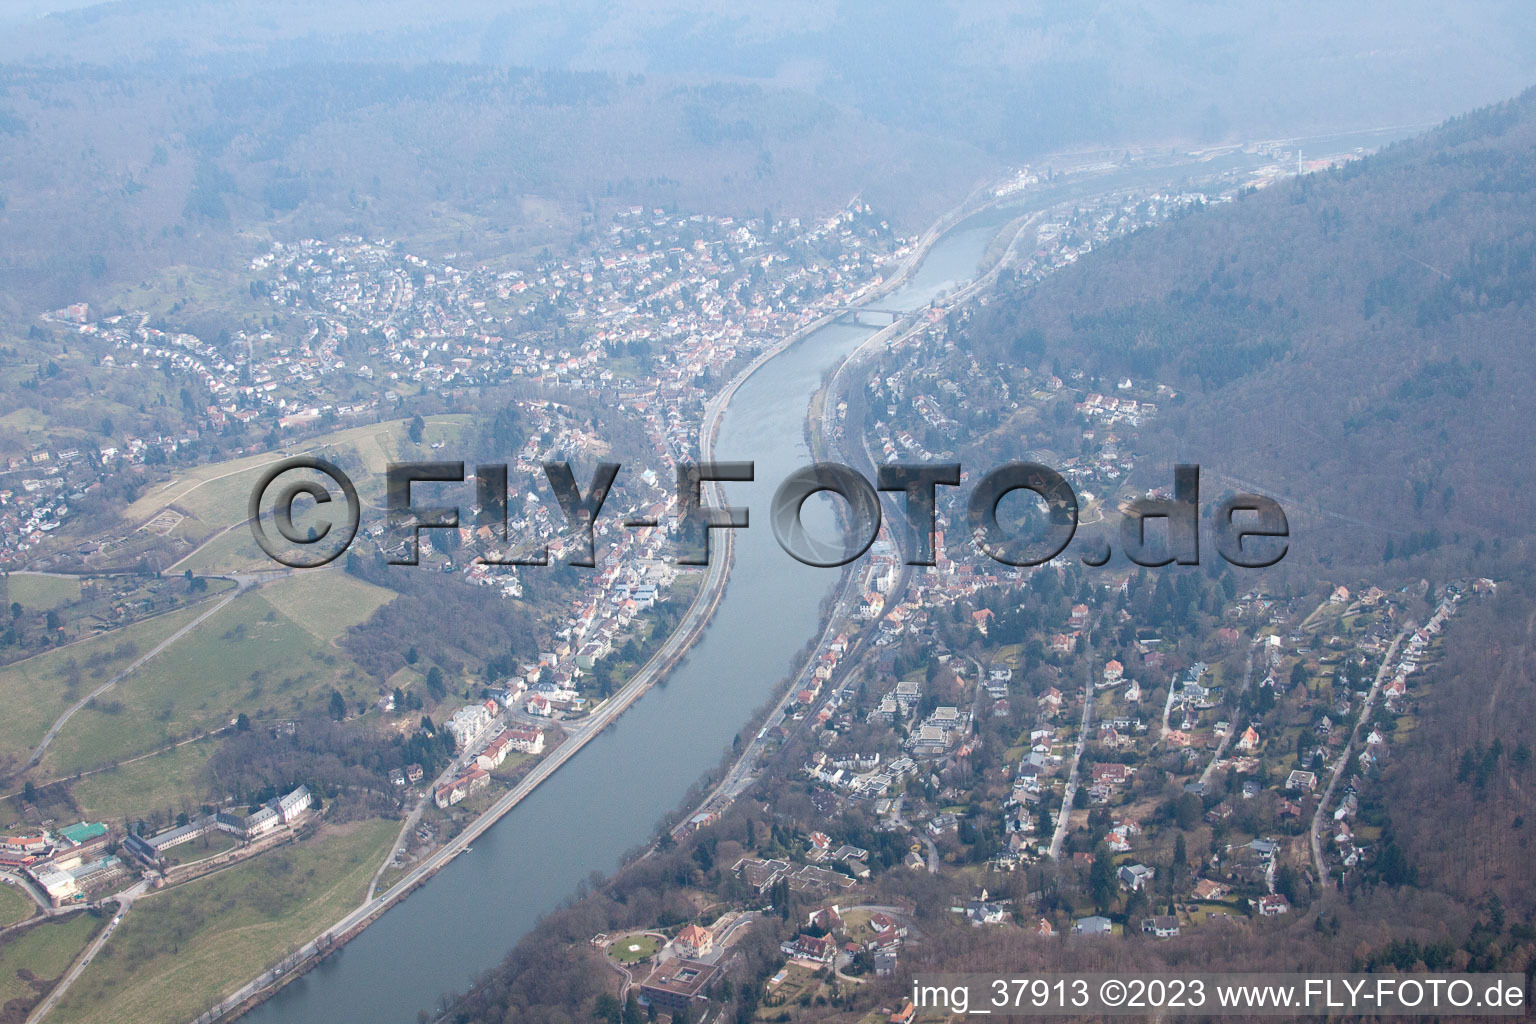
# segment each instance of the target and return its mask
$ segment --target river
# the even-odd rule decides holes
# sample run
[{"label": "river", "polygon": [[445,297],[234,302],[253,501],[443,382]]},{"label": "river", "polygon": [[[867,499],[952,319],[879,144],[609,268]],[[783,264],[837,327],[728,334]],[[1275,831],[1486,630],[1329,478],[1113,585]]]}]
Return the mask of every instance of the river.
[{"label": "river", "polygon": [[[722,420],[716,458],[756,462],[756,483],[726,485],[730,503],[750,507],[752,527],[736,535],[736,563],[714,618],[695,647],[664,683],[655,688],[442,871],[338,952],[243,1018],[251,1024],[409,1024],[446,994],[466,990],[476,975],[499,963],[513,946],[593,872],[612,874],[624,854],[654,837],[661,816],[677,807],[691,786],[715,766],[753,712],[769,701],[795,655],[818,630],[818,608],[837,580],[837,571],[804,567],[780,550],[767,520],[771,494],[786,475],[810,461],[803,437],[809,403],[824,374],[867,338],[874,328],[834,323],[814,332],[761,367],[737,392]],[[962,221],[937,242],[907,283],[873,304],[880,308],[915,310],[971,279],[992,238],[1013,217],[1065,199],[1253,166],[1254,159],[1232,153],[1191,167],[1120,169],[1054,185]],[[815,535],[829,534],[829,506],[807,504],[807,525]]]}]

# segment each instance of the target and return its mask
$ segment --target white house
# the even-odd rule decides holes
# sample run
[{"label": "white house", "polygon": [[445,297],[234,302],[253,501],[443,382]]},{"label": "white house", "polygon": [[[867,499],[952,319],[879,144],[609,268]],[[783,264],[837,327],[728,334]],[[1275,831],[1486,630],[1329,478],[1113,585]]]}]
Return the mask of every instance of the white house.
[{"label": "white house", "polygon": [[277,810],[283,824],[290,824],[312,805],[313,801],[312,795],[307,786],[301,785],[296,789],[278,800]]},{"label": "white house", "polygon": [[445,726],[454,738],[460,750],[471,748],[491,723],[491,715],[484,704],[466,705],[451,716]]}]

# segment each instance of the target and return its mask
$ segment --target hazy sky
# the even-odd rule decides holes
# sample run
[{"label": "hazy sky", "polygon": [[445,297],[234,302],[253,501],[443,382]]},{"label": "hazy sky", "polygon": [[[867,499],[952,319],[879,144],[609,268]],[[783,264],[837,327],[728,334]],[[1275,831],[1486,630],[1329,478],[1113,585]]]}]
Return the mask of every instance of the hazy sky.
[{"label": "hazy sky", "polygon": [[[353,61],[448,62],[682,76],[690,80],[750,81],[801,88],[902,129],[916,129],[1011,154],[1089,142],[1203,140],[1436,120],[1514,94],[1536,82],[1536,5],[1526,0],[1353,0],[1345,5],[1311,0],[1262,0],[1239,4],[1189,0],[756,0],[459,0],[443,6],[408,0],[127,0],[97,6],[75,0],[0,0],[0,14],[13,28],[0,36],[0,61],[119,64],[235,76],[298,63]],[[38,14],[90,7],[90,15],[35,20]]]},{"label": "hazy sky", "polygon": [[[0,21],[11,22],[32,20],[52,12],[70,10],[94,5],[95,0],[0,0]],[[127,6],[128,0],[121,0],[122,6]]]}]

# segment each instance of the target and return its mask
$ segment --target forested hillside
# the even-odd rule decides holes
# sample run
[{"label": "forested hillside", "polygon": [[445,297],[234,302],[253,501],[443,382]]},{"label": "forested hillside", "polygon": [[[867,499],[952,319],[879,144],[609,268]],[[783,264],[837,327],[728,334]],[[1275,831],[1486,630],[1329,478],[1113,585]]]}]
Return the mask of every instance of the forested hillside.
[{"label": "forested hillside", "polygon": [[1511,914],[1529,920],[1536,911],[1530,866],[1536,855],[1536,768],[1532,752],[1536,742],[1536,604],[1532,600],[1529,575],[1523,570],[1502,587],[1496,600],[1471,610],[1464,623],[1447,641],[1447,659],[1435,669],[1417,728],[1386,775],[1386,806],[1394,839],[1402,847],[1408,875],[1419,884],[1448,891],[1469,901],[1496,895]]},{"label": "forested hillside", "polygon": [[1085,0],[1057,3],[986,0],[791,0],[770,4],[728,0],[686,0],[624,4],[530,0],[463,0],[447,10],[392,0],[228,0],[212,6],[188,0],[143,0],[122,4],[79,2],[81,9],[6,25],[0,36],[0,59],[139,63],[163,70],[191,68],[224,75],[302,61],[446,61],[759,82],[802,89],[891,126],[959,140],[1015,160],[1071,147],[1169,140],[1204,141],[1389,124],[1426,123],[1512,93],[1532,79],[1536,46],[1527,18],[1509,1],[1448,6],[1431,0],[1365,0],[1343,5],[1215,4],[1200,0]]},{"label": "forested hillside", "polygon": [[221,266],[236,233],[331,237],[341,232],[424,240],[435,249],[484,256],[561,244],[581,228],[583,215],[629,203],[738,216],[808,216],[837,208],[858,193],[917,231],[997,167],[969,148],[877,124],[820,99],[756,85],[713,85],[611,74],[493,69],[465,65],[299,64],[242,75],[167,75],[136,69],[6,67],[0,70],[0,307],[27,322],[42,308],[91,296],[92,285],[140,281],[166,263]]},{"label": "forested hillside", "polygon": [[1044,334],[1046,357],[1112,378],[1154,379],[1182,392],[1159,413],[1153,457],[1140,467],[1147,486],[1164,485],[1174,458],[1202,464],[1208,499],[1227,486],[1258,490],[1280,498],[1300,528],[1292,555],[1344,568],[1375,566],[1428,552],[1448,569],[1465,568],[1470,557],[1487,573],[1516,554],[1532,523],[1527,508],[1535,466],[1530,457],[1536,281],[1536,91],[1454,120],[1432,133],[1337,169],[1287,181],[1111,245],[1037,286],[1013,285],[971,325],[967,342],[979,354],[1010,361],[1018,339]]}]

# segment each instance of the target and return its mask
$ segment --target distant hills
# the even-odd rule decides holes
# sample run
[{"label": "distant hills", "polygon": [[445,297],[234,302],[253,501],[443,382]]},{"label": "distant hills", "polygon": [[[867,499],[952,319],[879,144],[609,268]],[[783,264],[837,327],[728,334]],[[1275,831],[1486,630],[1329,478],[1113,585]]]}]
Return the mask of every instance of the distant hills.
[{"label": "distant hills", "polygon": [[1017,5],[981,0],[850,0],[775,4],[674,0],[664,4],[475,0],[443,7],[388,0],[137,0],[91,4],[29,0],[0,7],[0,314],[66,300],[169,264],[205,265],[229,249],[230,230],[325,233],[346,230],[430,238],[473,255],[558,244],[579,228],[584,206],[607,199],[717,211],[821,212],[858,192],[917,230],[997,166],[1081,148],[1201,145],[1239,139],[1424,122],[1505,95],[1536,77],[1536,18],[1517,0],[1451,7],[1428,0],[1373,0],[1344,6],[1226,5],[1190,0]]},{"label": "distant hills", "polygon": [[658,3],[606,3],[599,0],[466,0],[443,7],[390,0],[133,0],[92,5],[6,26],[0,37],[0,61],[136,65],[162,74],[190,71],[239,75],[305,62],[458,63],[743,82],[802,90],[894,127],[951,138],[1013,160],[1073,146],[1203,139],[1429,121],[1511,94],[1536,77],[1536,19],[1520,0],[1447,5],[1436,0],[1359,0],[1350,4],[1212,3],[1207,0],[1075,0],[1071,3],[982,0],[790,0],[768,4],[736,0],[668,0]]},{"label": "distant hills", "polygon": [[1153,378],[1185,392],[1164,410],[1151,437],[1161,464],[1143,467],[1146,486],[1167,486],[1167,464],[1177,459],[1203,464],[1207,501],[1226,488],[1254,489],[1280,497],[1303,532],[1292,552],[1328,564],[1366,566],[1439,551],[1464,569],[1470,557],[1485,569],[1517,554],[1517,543],[1530,535],[1536,366],[1536,90],[1450,121],[1431,133],[1339,168],[1288,181],[1110,245],[1033,288],[1011,287],[971,325],[971,345],[1004,354],[1011,338],[1042,331],[1048,355],[1108,377]]},{"label": "distant hills", "polygon": [[479,258],[550,246],[553,252],[615,205],[637,204],[740,216],[806,216],[827,212],[861,194],[915,232],[998,168],[972,147],[883,125],[807,94],[751,84],[699,84],[673,79],[435,64],[307,63],[243,74],[166,74],[135,68],[0,66],[0,310],[27,317],[109,281],[137,283],[165,263],[222,266],[237,232],[330,236],[343,232],[413,240]]}]

